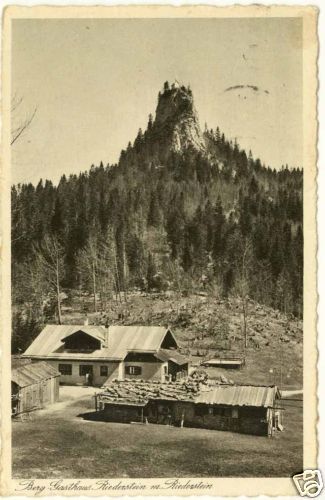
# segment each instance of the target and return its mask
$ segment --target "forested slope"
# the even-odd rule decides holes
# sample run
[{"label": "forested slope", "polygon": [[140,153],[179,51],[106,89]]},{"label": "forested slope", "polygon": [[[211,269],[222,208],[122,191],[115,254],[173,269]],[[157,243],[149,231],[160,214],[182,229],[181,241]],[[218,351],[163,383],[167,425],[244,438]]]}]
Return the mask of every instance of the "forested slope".
[{"label": "forested slope", "polygon": [[126,298],[128,291],[136,287],[147,291],[171,289],[184,294],[200,288],[223,297],[234,295],[251,298],[267,305],[301,317],[302,313],[303,263],[302,198],[303,176],[301,169],[282,167],[279,171],[266,167],[249,152],[244,152],[236,142],[228,141],[220,130],[200,130],[191,89],[177,86],[170,87],[166,81],[163,91],[159,94],[155,120],[150,114],[147,129],[139,132],[133,143],[122,151],[117,165],[92,166],[88,172],[62,177],[57,187],[48,180],[41,180],[36,187],[30,184],[12,186],[12,261],[14,320],[37,323],[60,318],[60,301],[63,291],[69,294],[72,289],[94,294],[94,308],[104,307],[113,295],[120,302]]}]

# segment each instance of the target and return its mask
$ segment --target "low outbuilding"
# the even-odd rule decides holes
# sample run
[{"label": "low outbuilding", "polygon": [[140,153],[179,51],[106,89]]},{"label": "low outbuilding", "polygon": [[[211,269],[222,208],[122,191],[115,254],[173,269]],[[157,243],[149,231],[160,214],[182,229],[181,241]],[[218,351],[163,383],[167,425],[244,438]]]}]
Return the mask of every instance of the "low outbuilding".
[{"label": "low outbuilding", "polygon": [[12,397],[12,416],[38,409],[58,401],[59,397],[59,386],[60,372],[44,361],[35,363],[27,363],[12,370],[11,381]]},{"label": "low outbuilding", "polygon": [[278,388],[273,386],[231,385],[223,384],[211,386],[188,380],[181,382],[173,382],[161,384],[128,381],[112,383],[100,394],[96,398],[96,409],[101,411],[104,420],[123,422],[143,422],[212,429],[259,435],[272,436],[275,428],[282,429],[282,413],[279,405],[280,395]]},{"label": "low outbuilding", "polygon": [[220,356],[218,357],[214,357],[210,359],[206,360],[201,363],[202,366],[219,368],[230,369],[238,369],[242,368],[245,364],[245,358],[233,356]]},{"label": "low outbuilding", "polygon": [[249,434],[273,436],[274,429],[282,427],[282,414],[280,405],[280,392],[276,386],[232,385],[220,385],[207,392],[201,393],[195,400],[195,404],[192,406],[187,415],[187,421],[194,426],[204,427],[210,429],[225,430]]}]

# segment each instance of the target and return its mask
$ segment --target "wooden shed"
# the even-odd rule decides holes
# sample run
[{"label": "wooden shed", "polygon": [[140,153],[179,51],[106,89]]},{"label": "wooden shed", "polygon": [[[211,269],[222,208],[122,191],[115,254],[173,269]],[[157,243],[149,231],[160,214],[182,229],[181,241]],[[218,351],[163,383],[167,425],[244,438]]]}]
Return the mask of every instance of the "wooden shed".
[{"label": "wooden shed", "polygon": [[59,400],[59,382],[60,374],[57,370],[47,363],[43,362],[31,363],[20,366],[12,370],[11,384],[12,392],[12,416],[38,409],[55,402]]},{"label": "wooden shed", "polygon": [[[211,390],[202,392],[196,397],[194,403],[183,409],[185,425],[192,427],[201,427],[210,429],[232,431],[247,434],[272,436],[275,428],[282,429],[282,409],[280,406],[280,392],[276,386],[232,385],[218,385]],[[177,417],[177,403],[174,416]]]}]

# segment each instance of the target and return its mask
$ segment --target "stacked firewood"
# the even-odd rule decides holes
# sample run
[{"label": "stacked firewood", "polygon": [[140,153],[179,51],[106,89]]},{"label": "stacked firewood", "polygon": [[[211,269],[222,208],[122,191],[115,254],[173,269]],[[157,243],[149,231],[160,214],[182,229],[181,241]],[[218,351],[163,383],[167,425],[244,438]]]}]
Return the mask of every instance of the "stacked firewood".
[{"label": "stacked firewood", "polygon": [[123,381],[113,380],[100,395],[101,401],[122,403],[123,401],[133,403],[145,403],[150,400],[154,399],[175,400],[192,401],[199,394],[201,385],[199,381],[189,379],[185,381],[175,382],[168,382],[162,383],[158,381],[153,381],[133,380],[127,379]]}]

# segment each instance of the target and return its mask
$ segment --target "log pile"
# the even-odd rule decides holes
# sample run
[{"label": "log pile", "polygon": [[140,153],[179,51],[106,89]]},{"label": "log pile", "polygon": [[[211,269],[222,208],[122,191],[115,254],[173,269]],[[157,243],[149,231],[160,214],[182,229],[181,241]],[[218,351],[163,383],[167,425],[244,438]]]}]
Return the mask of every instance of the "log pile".
[{"label": "log pile", "polygon": [[98,397],[101,402],[120,403],[143,404],[151,400],[156,400],[160,399],[174,401],[193,401],[203,389],[209,390],[213,387],[204,384],[200,381],[189,379],[183,381],[171,382],[148,381],[127,379],[123,381],[113,380]]}]

